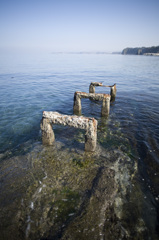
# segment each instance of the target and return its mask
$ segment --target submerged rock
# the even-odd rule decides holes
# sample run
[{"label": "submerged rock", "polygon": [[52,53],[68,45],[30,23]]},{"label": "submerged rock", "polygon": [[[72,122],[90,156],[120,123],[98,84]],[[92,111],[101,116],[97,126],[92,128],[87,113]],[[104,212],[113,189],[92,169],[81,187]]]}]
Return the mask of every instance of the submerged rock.
[{"label": "submerged rock", "polygon": [[[25,239],[42,239],[60,239],[65,240],[84,239],[100,239],[135,239],[143,239],[148,230],[142,217],[142,203],[139,204],[133,196],[142,195],[139,186],[133,187],[133,182],[136,175],[137,169],[135,162],[130,159],[127,154],[116,148],[110,147],[104,148],[100,145],[98,145],[95,153],[87,153],[82,150],[71,147],[67,148],[68,143],[61,143],[57,141],[54,146],[46,147],[38,145],[30,152],[23,156],[19,156],[9,159],[1,165],[1,187],[0,206],[1,214],[0,219],[1,239],[14,239],[18,240]],[[81,138],[81,131],[76,138]],[[137,210],[134,212],[134,205]],[[129,215],[133,216],[132,220]]]}]

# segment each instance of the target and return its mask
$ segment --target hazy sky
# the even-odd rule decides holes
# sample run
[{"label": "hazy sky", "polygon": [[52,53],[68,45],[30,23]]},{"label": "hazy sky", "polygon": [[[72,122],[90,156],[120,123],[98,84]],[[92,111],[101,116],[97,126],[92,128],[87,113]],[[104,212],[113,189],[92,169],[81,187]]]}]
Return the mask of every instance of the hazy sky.
[{"label": "hazy sky", "polygon": [[120,51],[126,47],[135,47],[159,45],[159,0],[0,0],[0,49],[29,49],[37,49],[53,51]]}]

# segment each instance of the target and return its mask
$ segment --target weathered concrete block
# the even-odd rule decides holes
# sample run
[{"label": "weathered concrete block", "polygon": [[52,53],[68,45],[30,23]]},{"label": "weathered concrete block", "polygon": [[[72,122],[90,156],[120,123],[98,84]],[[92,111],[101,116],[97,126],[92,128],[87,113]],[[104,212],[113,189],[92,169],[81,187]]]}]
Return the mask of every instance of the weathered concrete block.
[{"label": "weathered concrete block", "polygon": [[90,86],[89,87],[89,93],[95,93],[95,86],[102,86],[102,83],[98,82],[91,82]]},{"label": "weathered concrete block", "polygon": [[104,94],[104,96],[102,106],[101,114],[103,117],[107,117],[109,115],[110,109],[110,100],[111,98],[109,94]]},{"label": "weathered concrete block", "polygon": [[109,85],[103,85],[102,83],[98,82],[91,82],[89,88],[89,93],[95,93],[95,87],[99,86],[102,87],[109,87],[110,89],[111,101],[115,100],[116,94],[116,84],[108,86]]},{"label": "weathered concrete block", "polygon": [[109,87],[111,87],[111,92],[110,93],[111,97],[111,101],[115,100],[116,94],[116,84],[113,85]]},{"label": "weathered concrete block", "polygon": [[96,148],[97,136],[97,125],[98,121],[93,118],[89,118],[81,116],[72,116],[59,114],[58,112],[48,112],[44,111],[41,123],[42,136],[42,140],[43,144],[52,145],[55,140],[54,134],[52,126],[54,124],[66,125],[71,126],[75,128],[83,129],[86,131],[85,138],[85,151],[93,152]]},{"label": "weathered concrete block", "polygon": [[49,118],[43,118],[41,122],[42,138],[43,144],[50,145],[52,145],[55,139],[54,132],[52,130],[52,126],[51,122]]},{"label": "weathered concrete block", "polygon": [[74,104],[73,108],[74,114],[78,114],[76,115],[81,114],[81,107],[82,109],[81,104],[81,98],[80,94],[77,93],[79,92],[75,92],[74,97]]},{"label": "weathered concrete block", "polygon": [[81,99],[83,98],[87,98],[98,101],[102,101],[102,108],[101,115],[103,116],[107,116],[109,115],[110,107],[110,100],[111,98],[109,94],[101,94],[91,93],[79,92],[75,92],[74,97],[74,107],[73,107],[75,115],[76,114],[81,114],[81,110],[82,108],[81,103]]}]

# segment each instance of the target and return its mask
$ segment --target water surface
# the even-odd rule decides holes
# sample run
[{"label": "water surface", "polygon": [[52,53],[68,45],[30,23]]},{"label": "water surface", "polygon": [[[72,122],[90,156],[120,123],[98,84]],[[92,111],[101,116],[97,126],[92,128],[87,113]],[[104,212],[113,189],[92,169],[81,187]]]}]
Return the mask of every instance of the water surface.
[{"label": "water surface", "polygon": [[[158,105],[159,101],[159,58],[151,56],[131,56],[96,54],[61,54],[45,53],[47,54],[23,55],[3,55],[0,59],[0,166],[1,169],[0,180],[1,195],[0,199],[1,219],[1,239],[68,239],[133,239],[158,239],[159,235],[158,229],[159,225],[159,113]],[[99,81],[106,85],[117,84],[117,94],[115,102],[111,104],[109,119],[101,119],[101,103],[91,101],[87,99],[82,99],[82,115],[89,117],[95,117],[98,121],[98,138],[97,151],[93,154],[84,154],[84,131],[61,126],[54,126],[56,141],[54,147],[43,147],[41,141],[40,123],[42,116],[42,111],[57,111],[64,114],[73,115],[73,97],[75,91],[88,92],[91,81]],[[109,88],[96,87],[96,93],[109,93]]]}]

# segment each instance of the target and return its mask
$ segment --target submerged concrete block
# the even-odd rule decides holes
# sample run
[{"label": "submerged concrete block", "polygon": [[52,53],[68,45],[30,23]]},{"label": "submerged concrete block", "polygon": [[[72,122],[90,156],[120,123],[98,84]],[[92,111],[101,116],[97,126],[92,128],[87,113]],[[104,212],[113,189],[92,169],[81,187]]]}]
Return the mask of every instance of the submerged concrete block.
[{"label": "submerged concrete block", "polygon": [[83,98],[87,98],[98,101],[102,101],[102,108],[101,115],[103,116],[107,116],[109,115],[110,107],[110,100],[111,98],[109,94],[101,94],[91,93],[79,92],[75,92],[74,97],[74,105],[73,109],[75,114],[81,114],[81,110],[82,108],[81,103],[81,99]]},{"label": "submerged concrete block", "polygon": [[48,112],[44,111],[41,123],[42,136],[42,140],[43,144],[52,145],[55,140],[54,132],[53,131],[52,125],[56,124],[65,125],[71,126],[75,128],[83,129],[86,131],[85,138],[85,151],[93,152],[96,148],[97,136],[97,125],[98,121],[93,118],[89,118],[81,116],[72,116],[59,114],[58,112]]}]

